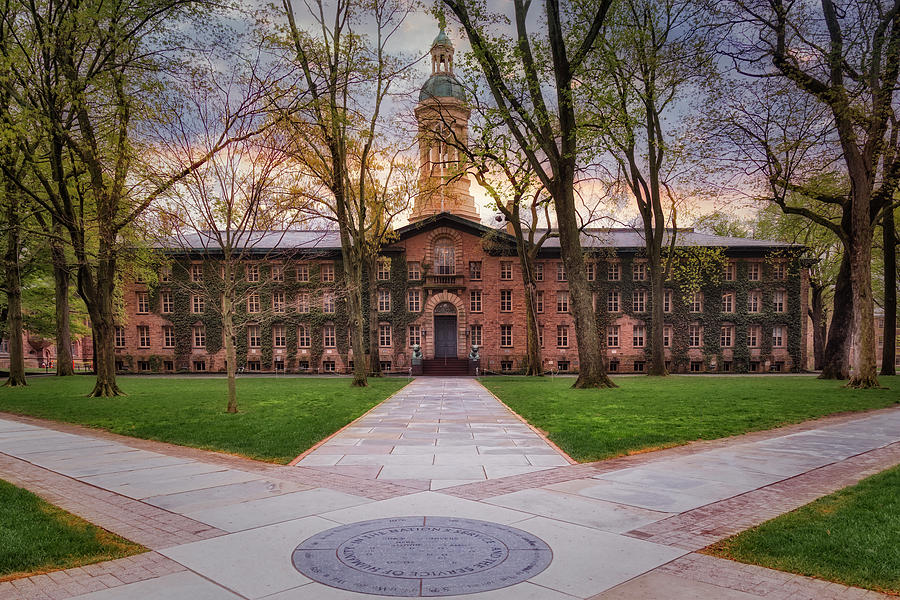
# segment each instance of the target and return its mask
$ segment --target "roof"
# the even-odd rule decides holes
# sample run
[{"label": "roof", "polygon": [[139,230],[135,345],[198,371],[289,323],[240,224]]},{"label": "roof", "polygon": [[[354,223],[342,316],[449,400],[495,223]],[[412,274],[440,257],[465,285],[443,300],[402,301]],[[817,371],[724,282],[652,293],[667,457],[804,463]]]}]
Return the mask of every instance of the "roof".
[{"label": "roof", "polygon": [[[337,230],[289,230],[285,231],[255,231],[246,233],[246,245],[243,238],[234,241],[234,246],[251,253],[262,254],[274,251],[332,252],[340,250],[340,236]],[[397,229],[396,234],[401,241],[439,227],[450,227],[480,237],[490,233],[498,242],[507,242],[513,250],[516,242],[513,237],[503,229],[495,229],[457,215],[444,212],[414,222]],[[756,251],[793,248],[802,249],[801,245],[777,241],[721,236],[696,232],[690,229],[678,230],[676,242],[677,247],[720,247],[734,251]],[[625,252],[640,251],[645,247],[643,233],[632,229],[589,229],[582,233],[581,242],[584,248],[613,248]],[[171,244],[158,244],[159,248],[175,251],[214,253],[220,252],[217,241],[208,234],[191,233],[172,239]],[[543,249],[551,252],[559,250],[559,238],[553,237],[544,242]],[[671,235],[671,231],[667,231],[666,240]]]},{"label": "roof", "polygon": [[466,100],[465,92],[462,86],[454,76],[448,73],[435,73],[429,77],[423,85],[420,91],[419,98],[419,102],[431,98],[446,98],[451,97],[462,101]]},{"label": "roof", "polygon": [[443,28],[441,28],[439,33],[435,38],[432,44],[432,47],[439,45],[444,45],[452,47],[452,43],[450,39]]}]

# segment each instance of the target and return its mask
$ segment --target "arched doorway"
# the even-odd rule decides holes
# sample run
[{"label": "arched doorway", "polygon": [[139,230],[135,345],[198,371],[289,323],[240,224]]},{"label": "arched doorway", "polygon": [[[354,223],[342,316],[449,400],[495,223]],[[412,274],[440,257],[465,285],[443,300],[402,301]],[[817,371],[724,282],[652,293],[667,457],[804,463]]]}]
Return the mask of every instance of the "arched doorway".
[{"label": "arched doorway", "polygon": [[434,336],[435,358],[457,358],[457,308],[450,302],[442,302],[434,307]]}]

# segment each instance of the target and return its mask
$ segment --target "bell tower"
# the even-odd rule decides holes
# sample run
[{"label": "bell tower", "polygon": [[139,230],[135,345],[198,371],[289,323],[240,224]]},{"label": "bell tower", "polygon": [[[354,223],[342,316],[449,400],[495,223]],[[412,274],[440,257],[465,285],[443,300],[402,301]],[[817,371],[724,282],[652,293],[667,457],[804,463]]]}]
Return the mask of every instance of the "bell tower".
[{"label": "bell tower", "polygon": [[464,157],[455,146],[467,144],[469,111],[466,105],[464,89],[453,74],[454,47],[443,28],[430,46],[432,73],[421,89],[418,103],[414,111],[418,125],[418,138],[420,159],[419,190],[410,218],[411,223],[442,212],[448,212],[477,222],[481,219],[472,196],[469,192],[470,181],[466,173]]}]

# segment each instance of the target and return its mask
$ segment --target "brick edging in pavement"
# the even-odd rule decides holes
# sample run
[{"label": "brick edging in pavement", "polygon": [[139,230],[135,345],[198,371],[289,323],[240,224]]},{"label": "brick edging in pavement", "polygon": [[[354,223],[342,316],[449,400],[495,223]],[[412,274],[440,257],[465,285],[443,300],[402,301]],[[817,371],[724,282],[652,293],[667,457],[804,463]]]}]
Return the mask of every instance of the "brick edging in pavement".
[{"label": "brick edging in pavement", "polygon": [[313,487],[327,487],[333,490],[377,500],[382,500],[417,492],[421,490],[380,480],[364,480],[341,474],[325,472],[305,467],[281,465],[216,451],[200,449],[163,442],[126,436],[99,429],[64,422],[47,420],[4,412],[0,412],[0,418],[72,434],[107,440],[133,448],[179,458],[184,458],[240,470],[271,478],[299,483]]},{"label": "brick edging in pavement", "polygon": [[664,449],[646,451],[593,462],[555,468],[441,489],[439,492],[457,497],[476,501],[515,492],[589,477],[613,471],[642,465],[662,459],[682,457],[736,445],[760,441],[853,421],[858,419],[900,410],[895,406],[885,408],[854,412],[845,412],[772,429],[761,430],[713,440],[700,440]]}]

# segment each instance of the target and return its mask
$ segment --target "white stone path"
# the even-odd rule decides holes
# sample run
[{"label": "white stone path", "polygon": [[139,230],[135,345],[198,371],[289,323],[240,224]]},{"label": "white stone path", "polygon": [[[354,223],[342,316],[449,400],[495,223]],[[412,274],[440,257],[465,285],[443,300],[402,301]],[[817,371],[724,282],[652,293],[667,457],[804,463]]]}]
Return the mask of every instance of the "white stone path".
[{"label": "white stone path", "polygon": [[472,378],[422,378],[415,380],[391,398],[357,420],[301,459],[296,464],[321,470],[370,479],[390,480],[419,489],[437,489],[491,479],[523,474],[571,464],[570,460],[546,441]]},{"label": "white stone path", "polygon": [[[571,467],[578,477],[562,484],[535,484],[533,488],[476,501],[429,489],[379,501],[322,487],[287,485],[277,473],[295,474],[300,470],[286,465],[262,475],[202,459],[180,460],[162,453],[131,448],[128,440],[69,433],[0,418],[0,455],[21,467],[18,472],[39,467],[71,479],[71,485],[90,485],[217,529],[217,537],[186,543],[162,544],[155,550],[186,570],[79,596],[79,600],[376,600],[383,597],[337,590],[312,581],[292,568],[291,551],[306,538],[338,525],[379,518],[420,515],[463,517],[512,525],[542,538],[554,551],[551,566],[524,583],[486,593],[453,597],[461,600],[686,599],[708,598],[718,600],[873,598],[878,594],[792,576],[789,586],[772,593],[772,578],[750,591],[735,590],[752,572],[777,572],[711,559],[742,573],[735,584],[726,577],[703,583],[676,575],[693,556],[691,548],[633,535],[700,508],[809,473],[829,465],[851,466],[855,457],[881,452],[877,469],[900,461],[900,408],[842,420],[798,433],[775,434],[765,439],[733,442],[687,455],[660,453],[658,459],[644,454],[635,467],[591,475],[581,466]],[[476,466],[489,478],[493,466],[539,469],[538,460],[564,459],[495,402],[472,380],[418,379],[401,394],[364,417],[366,431],[348,430],[321,448],[335,448],[342,439],[359,454],[315,452],[309,456],[341,457],[330,468],[353,456],[368,456],[367,448],[375,449],[379,476],[389,467],[404,479],[439,481],[474,479],[464,467]],[[18,586],[0,584],[0,600],[52,597],[31,595]],[[390,462],[423,452],[430,458],[423,466]],[[520,464],[495,465],[490,457],[516,457]]]}]

